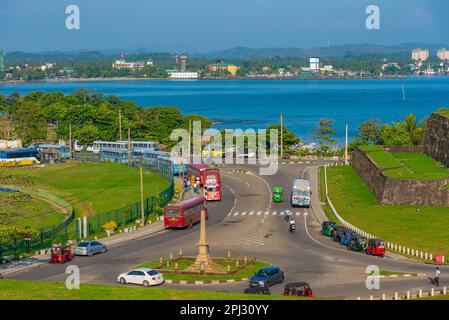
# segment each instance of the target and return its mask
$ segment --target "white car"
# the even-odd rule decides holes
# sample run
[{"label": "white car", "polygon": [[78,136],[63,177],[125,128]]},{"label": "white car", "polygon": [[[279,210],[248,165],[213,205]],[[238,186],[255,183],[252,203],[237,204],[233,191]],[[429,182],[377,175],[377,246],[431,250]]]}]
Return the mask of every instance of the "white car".
[{"label": "white car", "polygon": [[146,287],[152,286],[159,285],[165,282],[163,274],[149,268],[139,268],[130,271],[126,273],[123,273],[118,276],[118,282],[122,284],[126,284],[128,283],[133,284],[137,284],[142,285]]}]

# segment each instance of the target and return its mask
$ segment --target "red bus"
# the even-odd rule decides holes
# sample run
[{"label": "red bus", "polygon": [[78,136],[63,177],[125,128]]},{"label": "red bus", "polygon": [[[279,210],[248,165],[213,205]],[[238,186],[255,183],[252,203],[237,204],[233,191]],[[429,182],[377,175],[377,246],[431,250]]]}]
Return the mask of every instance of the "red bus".
[{"label": "red bus", "polygon": [[189,177],[193,175],[195,178],[199,178],[200,186],[203,186],[204,184],[204,174],[207,168],[209,168],[209,165],[205,164],[188,164],[187,169],[187,173]]},{"label": "red bus", "polygon": [[167,205],[164,209],[164,228],[176,228],[191,227],[195,224],[200,222],[201,218],[201,211],[205,209],[206,220],[208,217],[208,211],[205,197],[201,196],[198,196],[182,201],[176,204],[171,204]]},{"label": "red bus", "polygon": [[215,168],[207,168],[204,174],[204,194],[208,202],[209,201],[220,201],[221,199],[221,186],[220,173],[219,169]]}]

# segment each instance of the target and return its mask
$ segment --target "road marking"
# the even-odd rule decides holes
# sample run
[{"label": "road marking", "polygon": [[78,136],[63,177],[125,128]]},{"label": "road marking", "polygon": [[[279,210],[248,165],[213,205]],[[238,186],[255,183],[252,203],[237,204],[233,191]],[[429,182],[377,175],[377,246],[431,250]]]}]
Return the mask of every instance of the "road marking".
[{"label": "road marking", "polygon": [[257,214],[259,216],[263,213],[260,211],[258,211]]},{"label": "road marking", "polygon": [[301,213],[300,212],[296,212],[296,216],[300,216]]},{"label": "road marking", "polygon": [[236,216],[240,213],[238,212],[236,212],[235,211],[234,216]]},{"label": "road marking", "polygon": [[277,214],[276,210],[275,212],[274,210],[272,213],[273,216],[276,216]]},{"label": "road marking", "polygon": [[246,215],[246,211],[244,212],[242,212],[241,215],[244,216]]},{"label": "road marking", "polygon": [[285,212],[283,210],[281,213],[280,211],[280,216],[284,216]]},{"label": "road marking", "polygon": [[251,211],[249,214],[251,217],[254,213],[254,211]]},{"label": "road marking", "polygon": [[271,212],[267,211],[265,212],[265,216],[269,215],[269,213]]}]

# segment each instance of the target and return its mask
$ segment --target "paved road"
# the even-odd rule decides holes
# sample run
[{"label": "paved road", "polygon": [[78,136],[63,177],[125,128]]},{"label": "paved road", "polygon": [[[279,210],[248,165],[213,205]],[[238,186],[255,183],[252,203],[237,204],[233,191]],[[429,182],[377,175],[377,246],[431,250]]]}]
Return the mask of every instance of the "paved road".
[{"label": "paved road", "polygon": [[[309,178],[316,168],[316,164],[287,164],[280,166],[278,173],[273,176],[259,176],[257,166],[238,166],[247,169],[249,173],[238,173],[227,167],[221,168],[224,187],[223,200],[219,203],[210,203],[209,208],[210,215],[207,232],[212,255],[225,255],[229,248],[234,256],[254,256],[260,259],[277,265],[285,271],[286,281],[309,281],[317,296],[334,297],[367,298],[371,295],[379,296],[383,293],[405,292],[407,290],[416,291],[420,288],[430,288],[432,284],[428,277],[388,279],[381,279],[381,291],[366,290],[364,273],[367,266],[376,264],[381,269],[395,271],[421,273],[433,276],[433,266],[416,263],[394,255],[382,259],[347,250],[319,233],[320,226],[313,209],[292,209],[288,203],[274,204],[271,200],[271,193],[274,186],[281,185],[286,191],[287,199],[293,178]],[[191,229],[164,231],[156,235],[136,240],[113,247],[105,254],[92,257],[78,257],[72,262],[80,267],[82,282],[99,283],[115,283],[117,275],[140,263],[177,253],[180,248],[187,255],[194,255],[196,251],[195,246],[198,239],[198,225]],[[64,265],[46,265],[34,270],[14,275],[13,278],[62,281],[66,278]],[[217,291],[242,292],[247,283],[235,283],[231,284],[198,286],[188,285],[162,285],[168,287]],[[282,215],[285,209],[291,209],[297,222],[297,231],[293,234],[288,231],[288,226]],[[449,286],[449,269],[444,267],[442,273],[441,286]],[[280,294],[284,285],[276,285],[271,290],[273,294]]]}]

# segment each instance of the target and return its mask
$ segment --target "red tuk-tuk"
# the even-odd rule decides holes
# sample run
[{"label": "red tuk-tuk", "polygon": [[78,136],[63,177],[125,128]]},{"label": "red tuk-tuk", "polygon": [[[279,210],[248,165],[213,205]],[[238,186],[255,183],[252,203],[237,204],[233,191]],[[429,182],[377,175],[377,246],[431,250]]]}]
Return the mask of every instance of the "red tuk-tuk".
[{"label": "red tuk-tuk", "polygon": [[366,254],[373,255],[377,256],[384,257],[386,250],[385,242],[379,239],[369,239],[367,246],[365,250]]},{"label": "red tuk-tuk", "polygon": [[53,263],[64,263],[72,260],[74,256],[74,255],[70,246],[56,246],[58,247],[53,247],[51,250],[51,257],[50,262]]}]

